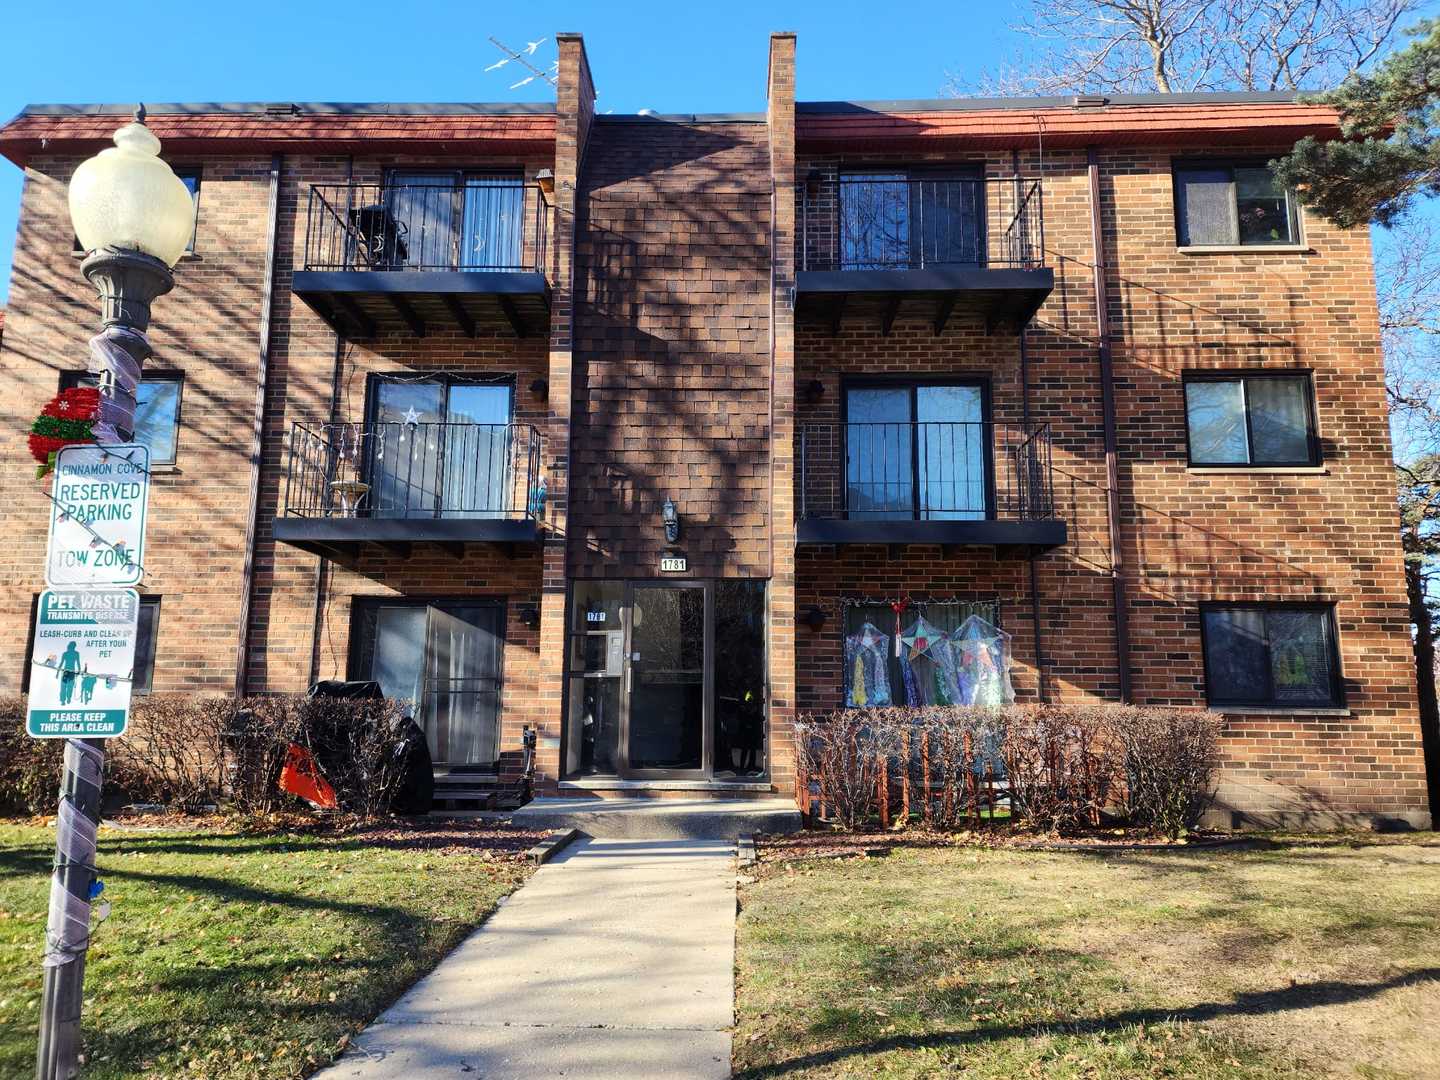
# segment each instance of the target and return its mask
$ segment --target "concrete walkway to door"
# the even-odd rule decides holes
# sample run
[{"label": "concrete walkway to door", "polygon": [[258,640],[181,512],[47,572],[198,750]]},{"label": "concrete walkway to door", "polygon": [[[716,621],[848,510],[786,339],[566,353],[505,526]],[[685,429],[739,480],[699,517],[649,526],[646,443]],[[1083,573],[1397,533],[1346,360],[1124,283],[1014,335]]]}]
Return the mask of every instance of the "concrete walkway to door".
[{"label": "concrete walkway to door", "polygon": [[360,1035],[342,1060],[316,1075],[324,1080],[389,1080],[472,1076],[486,1080],[527,1080],[562,1076],[570,1080],[705,1080],[730,1076],[735,906],[734,845],[728,841],[581,839],[540,870],[481,927]]}]

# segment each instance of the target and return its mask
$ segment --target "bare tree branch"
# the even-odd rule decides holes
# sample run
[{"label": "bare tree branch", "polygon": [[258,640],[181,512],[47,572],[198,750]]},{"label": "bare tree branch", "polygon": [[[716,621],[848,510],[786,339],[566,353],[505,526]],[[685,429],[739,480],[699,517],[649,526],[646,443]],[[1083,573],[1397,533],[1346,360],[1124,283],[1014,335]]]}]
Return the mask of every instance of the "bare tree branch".
[{"label": "bare tree branch", "polygon": [[1203,91],[1208,90],[1318,90],[1338,85],[1347,75],[1371,62],[1394,37],[1401,20],[1419,9],[1422,0],[1030,0],[1013,30],[1032,45],[1017,63],[973,77],[951,74],[945,91],[952,94],[976,92],[995,95]]}]

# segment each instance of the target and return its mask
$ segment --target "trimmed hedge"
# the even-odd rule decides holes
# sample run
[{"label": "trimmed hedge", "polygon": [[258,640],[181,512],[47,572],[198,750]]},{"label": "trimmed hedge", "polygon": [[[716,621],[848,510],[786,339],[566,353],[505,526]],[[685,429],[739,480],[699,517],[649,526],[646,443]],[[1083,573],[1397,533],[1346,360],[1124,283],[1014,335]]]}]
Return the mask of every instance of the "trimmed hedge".
[{"label": "trimmed hedge", "polygon": [[851,829],[889,815],[894,776],[913,788],[926,820],[946,827],[976,813],[983,776],[987,800],[997,781],[1013,812],[1034,828],[1050,833],[1075,832],[1117,818],[1134,828],[1173,838],[1196,826],[1211,800],[1219,759],[1220,718],[1204,710],[1094,705],[1034,705],[989,709],[954,707],[851,709],[801,718],[796,727],[803,783],[813,783],[831,818]]},{"label": "trimmed hedge", "polygon": [[[246,699],[154,694],[134,701],[130,729],[123,738],[106,740],[106,790],[130,801],[159,803],[187,813],[224,802],[246,814],[265,813],[301,804],[276,786],[287,751],[293,742],[316,754],[343,810],[367,818],[387,814],[403,779],[399,750],[405,738],[407,712],[402,703],[279,696]],[[56,809],[65,741],[32,739],[26,734],[24,698],[0,698],[0,813],[19,814],[50,813]]]}]

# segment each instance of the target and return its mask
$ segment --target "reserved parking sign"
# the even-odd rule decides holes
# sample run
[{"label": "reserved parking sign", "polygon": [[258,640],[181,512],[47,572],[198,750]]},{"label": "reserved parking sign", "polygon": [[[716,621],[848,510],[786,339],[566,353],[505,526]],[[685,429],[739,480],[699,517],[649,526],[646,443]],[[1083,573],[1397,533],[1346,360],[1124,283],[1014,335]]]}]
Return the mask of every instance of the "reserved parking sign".
[{"label": "reserved parking sign", "polygon": [[131,444],[101,447],[89,444],[64,447],[57,453],[51,491],[51,520],[45,575],[46,583],[53,588],[84,586],[100,588],[138,585],[141,581],[149,487],[149,453],[145,445]]}]

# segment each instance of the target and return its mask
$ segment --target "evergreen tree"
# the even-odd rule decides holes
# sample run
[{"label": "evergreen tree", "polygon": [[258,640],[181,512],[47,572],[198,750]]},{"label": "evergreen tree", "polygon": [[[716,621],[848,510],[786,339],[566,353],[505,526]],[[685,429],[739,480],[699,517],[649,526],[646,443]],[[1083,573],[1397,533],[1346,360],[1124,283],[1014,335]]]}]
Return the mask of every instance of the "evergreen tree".
[{"label": "evergreen tree", "polygon": [[1389,56],[1367,73],[1351,75],[1338,89],[1306,100],[1333,105],[1339,110],[1344,139],[1323,142],[1310,136],[1300,141],[1289,156],[1275,163],[1281,180],[1293,187],[1303,202],[1342,227],[1356,227],[1374,221],[1388,226],[1404,213],[1417,195],[1440,194],[1440,20],[1424,20],[1408,32],[1415,40],[1405,49]]}]

